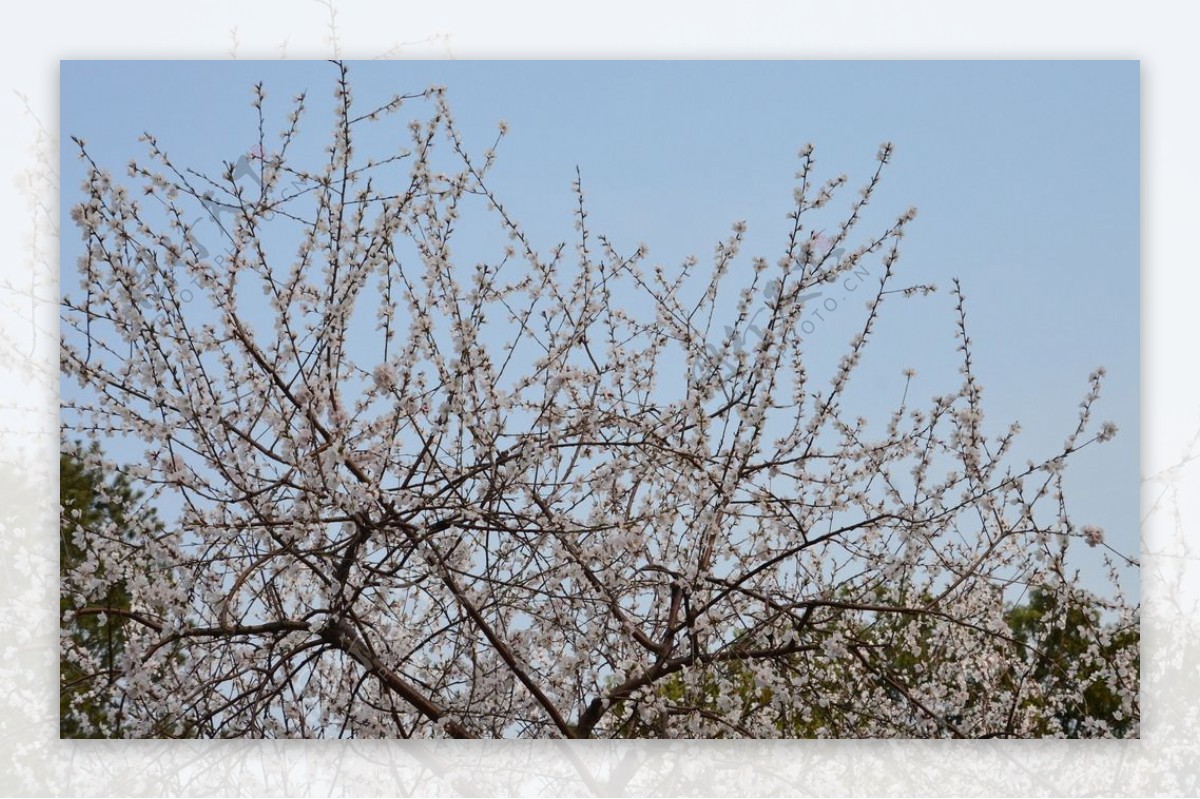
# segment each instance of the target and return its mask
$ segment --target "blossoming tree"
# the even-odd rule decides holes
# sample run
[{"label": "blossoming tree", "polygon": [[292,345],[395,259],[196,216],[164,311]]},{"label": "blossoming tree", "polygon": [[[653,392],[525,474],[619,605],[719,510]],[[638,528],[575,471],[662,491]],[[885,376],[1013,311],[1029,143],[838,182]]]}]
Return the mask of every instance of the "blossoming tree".
[{"label": "blossoming tree", "polygon": [[[1078,526],[1067,512],[1061,470],[1074,453],[1116,433],[1091,419],[1104,371],[1093,373],[1075,430],[1042,462],[1011,463],[1016,426],[988,436],[960,287],[955,284],[962,387],[919,408],[905,397],[876,428],[842,410],[885,304],[935,288],[898,281],[899,242],[916,214],[910,209],[870,236],[859,225],[893,150],[882,145],[872,178],[820,239],[810,220],[832,211],[846,178],[818,179],[812,146],[803,147],[785,247],[776,260],[743,257],[743,223],[716,245],[710,265],[648,266],[643,246],[626,253],[591,228],[579,181],[574,247],[539,248],[489,186],[496,150],[473,151],[439,88],[363,109],[354,102],[345,65],[337,65],[334,131],[319,162],[299,164],[303,95],[276,138],[256,92],[260,139],[251,154],[212,177],[181,168],[147,135],[149,161],[128,164],[135,188],[121,184],[76,141],[89,173],[72,216],[85,242],[77,281],[63,297],[62,369],[79,387],[64,403],[64,443],[82,432],[136,442],[145,457],[122,470],[174,516],[169,525],[83,526],[89,556],[64,576],[65,628],[100,614],[125,620],[112,714],[124,735],[367,737],[858,736],[1136,735],[1137,689],[1136,605],[1086,593],[1064,565],[1071,545],[1107,546],[1098,528]],[[880,270],[859,328],[832,376],[810,374],[801,329],[806,294],[869,262]],[[361,128],[392,121],[416,104],[406,149],[376,157],[360,153]],[[1046,644],[1084,608],[1098,610],[1065,663]],[[201,208],[221,223],[224,254],[214,257],[195,232]],[[1031,590],[1047,598],[1016,635],[1005,614]],[[1086,711],[1085,688],[1100,683],[1122,728]],[[129,597],[127,608],[95,601],[118,579]],[[66,649],[80,673],[96,668],[85,648]],[[470,238],[482,226],[508,238]]]}]

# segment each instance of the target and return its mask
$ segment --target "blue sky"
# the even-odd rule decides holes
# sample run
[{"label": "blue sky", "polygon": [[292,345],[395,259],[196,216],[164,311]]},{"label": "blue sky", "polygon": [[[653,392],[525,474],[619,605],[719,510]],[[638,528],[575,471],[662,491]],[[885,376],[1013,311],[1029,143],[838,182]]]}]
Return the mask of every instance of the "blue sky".
[{"label": "blue sky", "polygon": [[[907,283],[936,282],[942,291],[932,297],[889,305],[865,360],[870,374],[895,376],[908,365],[919,371],[909,398],[922,399],[957,388],[950,278],[962,279],[990,434],[1021,420],[1021,458],[1051,455],[1070,431],[1091,370],[1104,364],[1109,378],[1095,414],[1121,427],[1115,442],[1083,452],[1068,470],[1069,499],[1076,522],[1100,524],[1120,550],[1136,553],[1139,527],[1139,67],[1137,62],[353,62],[356,99],[366,107],[434,83],[446,85],[459,123],[477,152],[492,143],[499,119],[509,124],[492,185],[542,248],[572,237],[571,183],[580,168],[594,226],[626,251],[645,241],[651,262],[674,268],[688,253],[704,259],[737,219],[749,224],[746,253],[776,259],[785,241],[798,148],[812,141],[822,175],[849,174],[840,209],[871,171],[879,142],[893,141],[897,153],[861,231],[874,232],[912,204],[921,211],[905,240],[899,271]],[[64,210],[77,200],[83,172],[67,136],[83,136],[94,158],[120,175],[129,158],[145,154],[136,136],[151,130],[176,161],[214,174],[258,140],[249,87],[261,79],[268,90],[267,111],[279,129],[294,92],[310,90],[308,131],[319,140],[327,129],[335,68],[326,62],[63,62],[61,75],[62,199]],[[840,357],[867,297],[841,294],[809,337],[815,363]],[[65,277],[73,271],[80,242],[67,231],[61,242]],[[882,376],[879,416],[895,405],[890,384]],[[1099,560],[1083,551],[1078,564],[1094,572]]]}]

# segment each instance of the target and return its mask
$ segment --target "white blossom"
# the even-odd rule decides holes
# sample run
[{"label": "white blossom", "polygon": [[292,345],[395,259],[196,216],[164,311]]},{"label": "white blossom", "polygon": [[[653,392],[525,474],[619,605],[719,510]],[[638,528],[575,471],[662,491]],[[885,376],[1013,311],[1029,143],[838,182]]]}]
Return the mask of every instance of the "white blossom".
[{"label": "white blossom", "polygon": [[[1104,543],[1101,528],[1073,524],[1063,482],[1105,375],[1094,372],[1064,446],[1023,464],[1008,449],[1019,425],[992,430],[973,365],[962,286],[955,284],[961,376],[914,409],[914,368],[864,377],[884,301],[921,302],[932,286],[895,287],[897,246],[916,210],[873,232],[859,209],[878,200],[873,179],[840,211],[846,177],[820,175],[811,143],[801,148],[798,184],[780,249],[751,253],[745,220],[677,262],[646,265],[647,244],[594,229],[581,179],[573,197],[574,234],[546,244],[517,221],[489,177],[496,155],[458,125],[444,88],[372,102],[351,92],[345,65],[333,64],[332,130],[311,141],[296,104],[253,192],[218,176],[190,182],[153,137],[146,140],[156,170],[128,170],[156,193],[146,209],[134,207],[135,192],[96,166],[71,199],[70,218],[83,235],[78,281],[63,274],[63,379],[79,385],[64,408],[64,443],[83,433],[121,437],[145,453],[126,473],[148,497],[178,510],[162,529],[132,519],[85,528],[81,508],[62,506],[65,541],[89,553],[63,574],[66,631],[88,619],[120,622],[127,641],[112,681],[122,734],[269,737],[951,736],[1137,734],[1136,651],[1105,645],[1111,629],[1098,621],[1086,631],[1097,640],[1058,681],[1031,677],[1031,650],[1009,635],[1006,604],[1038,589],[1059,607],[1096,600],[1069,576],[1068,545]],[[821,306],[790,301],[870,264],[883,274],[845,341],[846,349],[812,358],[802,326]],[[204,209],[196,185],[224,205],[232,250],[200,257],[199,237],[184,227]],[[1083,679],[1112,691],[1122,714],[1063,728]],[[106,673],[76,635],[64,634],[64,659],[88,674]],[[1134,625],[1139,610],[1121,597],[1101,600],[1109,616]],[[100,603],[117,584],[131,596],[122,617]],[[1029,635],[1050,636],[1065,614],[1049,613]],[[873,167],[884,171],[895,150],[885,142]],[[894,403],[882,418],[862,411],[881,399]],[[397,142],[396,159],[375,151],[380,142]],[[1109,441],[1117,427],[1106,421],[1095,439]]]}]

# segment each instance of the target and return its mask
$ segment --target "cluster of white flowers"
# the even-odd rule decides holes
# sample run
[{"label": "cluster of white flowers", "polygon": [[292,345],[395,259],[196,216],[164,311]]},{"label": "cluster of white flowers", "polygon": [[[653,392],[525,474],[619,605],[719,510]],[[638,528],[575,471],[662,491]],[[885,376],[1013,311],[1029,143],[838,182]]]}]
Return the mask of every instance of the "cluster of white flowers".
[{"label": "cluster of white flowers", "polygon": [[1104,543],[1104,534],[1102,529],[1096,526],[1090,525],[1085,525],[1082,529],[1083,538],[1089,546],[1094,547]]}]

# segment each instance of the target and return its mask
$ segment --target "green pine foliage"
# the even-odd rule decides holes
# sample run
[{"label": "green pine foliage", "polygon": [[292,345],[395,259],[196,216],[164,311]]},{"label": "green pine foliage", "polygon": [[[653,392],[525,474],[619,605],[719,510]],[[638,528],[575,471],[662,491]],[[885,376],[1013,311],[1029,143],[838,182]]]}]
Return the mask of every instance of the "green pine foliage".
[{"label": "green pine foliage", "polygon": [[[64,580],[60,594],[60,619],[65,638],[60,656],[60,738],[94,738],[121,737],[121,713],[116,686],[119,675],[119,660],[125,647],[127,618],[114,614],[85,612],[87,608],[131,609],[131,597],[126,579],[109,579],[104,561],[96,559],[94,574],[101,589],[90,591],[83,586],[66,584],[67,577],[93,554],[92,537],[115,533],[129,539],[129,520],[137,513],[141,521],[162,529],[153,509],[142,504],[142,495],[133,489],[123,474],[108,475],[86,464],[85,458],[70,452],[60,453],[60,578]],[[90,654],[88,667],[65,655],[65,647],[78,647]],[[99,447],[94,442],[87,453],[97,455]]]}]

